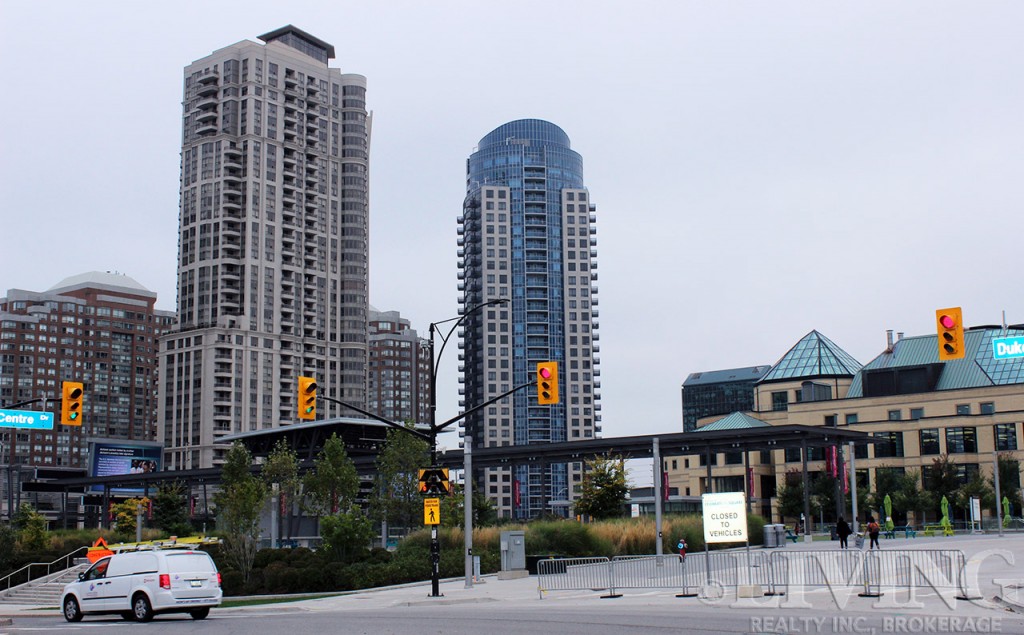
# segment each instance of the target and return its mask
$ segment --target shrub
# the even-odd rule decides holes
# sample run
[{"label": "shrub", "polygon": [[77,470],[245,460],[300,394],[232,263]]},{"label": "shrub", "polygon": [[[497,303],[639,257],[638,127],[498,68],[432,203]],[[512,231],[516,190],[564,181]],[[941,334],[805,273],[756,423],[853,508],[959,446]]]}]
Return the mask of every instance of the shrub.
[{"label": "shrub", "polygon": [[222,591],[225,596],[233,596],[242,595],[243,591],[244,579],[241,573],[236,570],[226,569],[228,570],[221,569],[220,571],[222,578]]},{"label": "shrub", "polygon": [[553,522],[535,522],[530,525],[525,537],[527,554],[542,555],[548,554],[571,557],[604,556],[613,554],[614,548],[611,542],[599,536],[584,525],[571,521],[555,521]]}]

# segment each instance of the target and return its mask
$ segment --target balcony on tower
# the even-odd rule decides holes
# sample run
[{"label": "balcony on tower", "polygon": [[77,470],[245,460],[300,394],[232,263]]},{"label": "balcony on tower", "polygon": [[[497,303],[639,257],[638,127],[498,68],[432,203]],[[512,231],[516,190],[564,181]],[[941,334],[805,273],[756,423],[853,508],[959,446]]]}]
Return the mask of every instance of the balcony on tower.
[{"label": "balcony on tower", "polygon": [[215,126],[218,114],[216,109],[210,109],[208,110],[204,110],[195,115],[195,121],[201,125],[213,122]]},{"label": "balcony on tower", "polygon": [[196,130],[196,134],[202,136],[210,135],[218,133],[218,128],[215,117],[214,120],[209,122],[203,123],[198,124]]}]

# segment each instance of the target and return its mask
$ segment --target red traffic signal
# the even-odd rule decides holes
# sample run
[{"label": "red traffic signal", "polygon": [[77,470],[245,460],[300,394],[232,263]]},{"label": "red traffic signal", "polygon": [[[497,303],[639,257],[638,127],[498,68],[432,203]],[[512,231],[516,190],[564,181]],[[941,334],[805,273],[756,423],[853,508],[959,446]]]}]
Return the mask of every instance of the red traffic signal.
[{"label": "red traffic signal", "polygon": [[537,384],[538,404],[541,405],[559,404],[558,366],[557,362],[551,361],[546,362],[541,362],[537,364]]},{"label": "red traffic signal", "polygon": [[936,321],[938,345],[938,356],[941,361],[949,361],[963,358],[965,354],[965,343],[961,307],[952,307],[936,311]]}]

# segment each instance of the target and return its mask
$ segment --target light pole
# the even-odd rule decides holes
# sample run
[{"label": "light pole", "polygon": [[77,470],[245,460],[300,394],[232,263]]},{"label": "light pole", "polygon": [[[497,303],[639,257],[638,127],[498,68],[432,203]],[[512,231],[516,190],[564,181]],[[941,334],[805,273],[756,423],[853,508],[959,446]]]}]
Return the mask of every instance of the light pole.
[{"label": "light pole", "polygon": [[[466,311],[462,315],[438,322],[429,324],[429,348],[430,360],[429,391],[430,461],[432,469],[436,467],[437,459],[437,435],[448,426],[491,402],[482,405],[468,411],[438,427],[436,420],[437,400],[437,372],[445,347],[457,328],[463,323],[465,319],[489,306],[508,304],[509,300],[505,298],[498,298],[478,305]],[[464,520],[465,526],[465,554],[467,577],[467,587],[471,586],[470,577],[472,549],[471,486],[472,473],[471,464],[471,447],[466,447],[464,454],[466,464],[464,478],[466,505]],[[430,550],[431,558],[431,597],[440,597],[439,584],[440,547],[438,537],[438,525],[432,525]],[[439,332],[437,326],[455,321],[448,331],[440,335],[442,343],[435,355],[435,335]],[[472,435],[465,435],[466,444],[472,444]]]},{"label": "light pole", "polygon": [[[459,316],[430,324],[429,329],[430,373],[429,378],[430,398],[429,431],[422,432],[385,419],[379,415],[335,398],[320,394],[320,398],[346,407],[401,431],[421,438],[429,443],[431,464],[430,468],[432,472],[437,469],[437,436],[454,423],[506,398],[510,395],[534,384],[530,382],[515,386],[501,394],[471,408],[440,424],[436,422],[437,371],[445,347],[454,332],[466,318],[489,306],[509,304],[509,300],[505,298],[497,298],[473,307]],[[440,597],[439,588],[439,574],[440,552],[437,524],[431,526],[431,597]],[[435,335],[438,331],[437,326],[455,321],[452,327],[445,333],[441,335],[442,344],[435,356]],[[471,523],[467,522],[466,532],[471,535]],[[467,540],[467,558],[471,547],[471,542]],[[466,479],[472,478],[471,473],[467,473]],[[472,437],[467,437],[467,441],[471,442]]]},{"label": "light pole", "polygon": [[[429,381],[430,392],[429,401],[430,415],[429,419],[431,442],[430,440],[431,462],[432,467],[436,462],[437,434],[459,418],[451,420],[439,427],[436,423],[437,393],[437,373],[445,347],[455,331],[466,318],[492,305],[505,305],[509,303],[508,298],[498,298],[478,305],[458,316],[429,324],[429,350],[431,362]],[[442,343],[435,356],[435,334],[439,332],[437,327],[452,321],[455,322],[447,332],[441,336]]]}]

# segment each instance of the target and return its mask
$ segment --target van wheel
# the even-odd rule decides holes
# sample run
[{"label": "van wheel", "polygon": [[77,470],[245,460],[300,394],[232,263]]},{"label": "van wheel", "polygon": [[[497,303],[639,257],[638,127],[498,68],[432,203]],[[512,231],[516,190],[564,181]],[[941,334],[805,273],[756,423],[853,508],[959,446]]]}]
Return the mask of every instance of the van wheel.
[{"label": "van wheel", "polygon": [[83,616],[78,603],[74,596],[69,595],[64,599],[63,606],[63,614],[67,622],[78,622],[82,620]]},{"label": "van wheel", "polygon": [[138,593],[133,597],[132,604],[132,612],[136,620],[140,622],[147,622],[153,619],[154,613],[151,604],[146,595],[142,593]]},{"label": "van wheel", "polygon": [[200,620],[204,619],[209,615],[210,611],[210,607],[206,607],[198,609],[192,610],[189,612],[193,620]]}]

